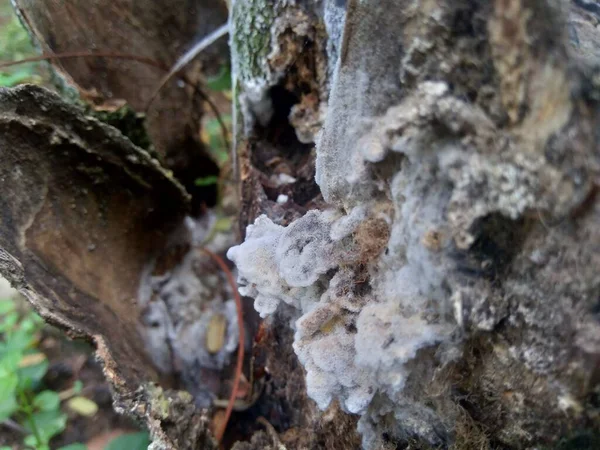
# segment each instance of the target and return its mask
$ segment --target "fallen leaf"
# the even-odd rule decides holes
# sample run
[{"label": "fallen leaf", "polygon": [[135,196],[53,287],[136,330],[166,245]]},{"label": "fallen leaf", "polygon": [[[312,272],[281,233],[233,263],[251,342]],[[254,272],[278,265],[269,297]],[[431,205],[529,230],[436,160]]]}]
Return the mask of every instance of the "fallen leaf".
[{"label": "fallen leaf", "polygon": [[40,363],[46,360],[46,357],[44,353],[34,353],[36,354],[31,354],[23,356],[23,357],[19,363],[19,368],[29,367]]},{"label": "fallen leaf", "polygon": [[98,410],[98,406],[95,402],[82,396],[74,397],[67,402],[67,406],[73,411],[83,416],[88,417],[92,417],[96,414]]},{"label": "fallen leaf", "polygon": [[225,420],[225,410],[220,409],[215,412],[212,418],[211,424],[210,427],[213,434],[214,435],[222,428],[224,420]]},{"label": "fallen leaf", "polygon": [[211,353],[216,353],[221,350],[224,344],[225,340],[225,335],[227,327],[227,321],[225,316],[221,314],[217,313],[211,317],[208,326],[206,336],[206,344],[207,350]]}]

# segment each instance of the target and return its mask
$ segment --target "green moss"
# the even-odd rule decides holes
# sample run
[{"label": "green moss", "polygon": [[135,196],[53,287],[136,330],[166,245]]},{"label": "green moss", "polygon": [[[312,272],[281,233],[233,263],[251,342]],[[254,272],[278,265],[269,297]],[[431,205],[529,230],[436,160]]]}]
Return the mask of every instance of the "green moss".
[{"label": "green moss", "polygon": [[186,403],[190,403],[191,404],[194,400],[193,396],[188,392],[186,391],[178,391],[177,394],[180,399],[181,400]]},{"label": "green moss", "polygon": [[151,142],[147,134],[145,127],[145,116],[136,112],[127,105],[126,105],[114,111],[96,111],[87,105],[86,110],[86,114],[90,115],[101,121],[118,129],[125,136],[129,138],[133,144],[150,152]]},{"label": "green moss", "polygon": [[154,414],[161,419],[167,419],[169,416],[170,406],[170,402],[169,398],[165,395],[164,391],[161,387],[153,385],[148,385],[147,391],[149,394],[149,401],[150,407],[153,413]]},{"label": "green moss", "polygon": [[277,3],[270,0],[240,0],[235,2],[232,13],[233,33],[231,43],[237,69],[237,76],[243,81],[259,78],[265,78],[267,67],[266,59],[271,47],[271,34],[270,29],[276,16]]}]

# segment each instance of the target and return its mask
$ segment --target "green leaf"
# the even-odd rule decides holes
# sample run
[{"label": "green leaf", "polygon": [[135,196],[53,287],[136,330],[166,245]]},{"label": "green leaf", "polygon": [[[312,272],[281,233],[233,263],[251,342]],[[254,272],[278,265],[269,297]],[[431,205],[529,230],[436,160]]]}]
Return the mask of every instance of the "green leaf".
[{"label": "green leaf", "polygon": [[29,348],[33,344],[34,340],[34,335],[30,332],[26,330],[21,329],[17,329],[15,332],[10,334],[7,339],[5,349],[7,351],[23,351]]},{"label": "green leaf", "polygon": [[0,300],[0,315],[5,315],[15,310],[15,303],[13,300],[9,299],[2,299],[4,300]]},{"label": "green leaf", "polygon": [[195,181],[195,185],[198,186],[202,187],[217,184],[218,180],[218,177],[213,175],[214,176],[210,176],[199,178],[198,177]]},{"label": "green leaf", "polygon": [[77,396],[69,400],[67,404],[69,408],[80,415],[87,417],[93,417],[97,413],[99,408],[97,404],[91,400],[81,396]]},{"label": "green leaf", "polygon": [[49,450],[49,446],[46,444],[42,443],[42,444],[38,443],[38,442],[34,435],[29,435],[25,437],[24,442],[28,449],[32,448],[36,450]]},{"label": "green leaf", "polygon": [[[54,410],[52,411],[46,411],[38,412],[32,415],[32,419],[43,443],[48,443],[50,439],[63,431],[66,427],[67,419],[67,415],[58,410]],[[27,420],[24,425],[29,432],[33,433],[33,429],[29,420]]]},{"label": "green leaf", "polygon": [[[221,166],[227,162],[229,158],[229,148],[225,144],[223,140],[221,125],[216,118],[210,118],[205,123],[202,132],[202,139],[205,144],[207,144],[209,152],[216,160],[217,164]],[[232,118],[230,114],[221,115],[228,134],[231,139],[231,130]]]},{"label": "green leaf", "polygon": [[19,325],[19,328],[25,332],[26,332],[32,335],[39,329],[38,325],[35,323],[32,317],[27,317],[23,319]]},{"label": "green leaf", "polygon": [[39,384],[47,372],[50,363],[46,360],[37,364],[26,367],[23,367],[18,370],[19,382],[19,389],[26,389],[28,388],[35,389]]},{"label": "green leaf", "polygon": [[23,70],[22,72],[19,72],[11,74],[4,73],[0,73],[0,86],[10,87],[20,83],[26,82],[32,78],[32,74]]},{"label": "green leaf", "polygon": [[150,443],[149,433],[145,432],[141,432],[137,433],[129,434],[122,435],[114,439],[106,446],[104,450],[146,450]]},{"label": "green leaf", "polygon": [[0,400],[0,422],[1,422],[11,417],[18,409],[18,404],[14,393],[11,395],[6,397],[2,400]]},{"label": "green leaf", "polygon": [[20,357],[20,354],[16,352],[13,352],[5,355],[0,360],[0,421],[9,417],[19,408],[16,400],[16,391],[19,381],[16,371]]},{"label": "green leaf", "polygon": [[38,443],[37,440],[34,435],[29,435],[24,438],[24,444],[29,447],[33,448],[37,448],[38,447]]},{"label": "green leaf", "polygon": [[30,317],[36,325],[38,325],[39,328],[42,328],[45,323],[44,319],[41,316],[34,312],[30,312]]},{"label": "green leaf", "polygon": [[230,68],[228,64],[221,66],[219,73],[214,77],[207,79],[207,87],[212,91],[216,92],[230,90],[232,85],[231,80],[231,72]]},{"label": "green leaf", "polygon": [[16,373],[7,371],[3,369],[0,369],[0,403],[14,396],[19,381],[18,377]]},{"label": "green leaf", "polygon": [[22,353],[19,351],[15,351],[13,350],[5,352],[4,353],[3,348],[0,352],[0,378],[9,374],[14,374],[17,370],[20,362],[22,358]]},{"label": "green leaf", "polygon": [[77,443],[73,444],[72,444],[62,447],[61,447],[57,450],[87,450],[88,448],[85,444]]},{"label": "green leaf", "polygon": [[78,380],[76,380],[73,385],[73,387],[72,389],[75,394],[80,394],[83,388],[83,384],[82,381]]},{"label": "green leaf", "polygon": [[34,407],[42,411],[50,411],[58,409],[60,404],[60,399],[59,394],[55,392],[50,390],[45,390],[36,395],[33,402]]},{"label": "green leaf", "polygon": [[12,311],[3,317],[3,319],[0,323],[0,333],[4,333],[13,329],[17,323],[19,318],[19,314],[15,311]]}]

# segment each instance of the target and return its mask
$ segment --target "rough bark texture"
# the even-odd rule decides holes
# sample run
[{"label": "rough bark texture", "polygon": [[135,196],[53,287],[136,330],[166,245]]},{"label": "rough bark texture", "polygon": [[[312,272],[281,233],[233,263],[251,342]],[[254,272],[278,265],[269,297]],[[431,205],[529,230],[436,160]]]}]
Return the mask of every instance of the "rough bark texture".
[{"label": "rough bark texture", "polygon": [[[15,6],[24,24],[28,27],[42,51],[46,53],[62,53],[78,51],[104,51],[130,54],[149,58],[170,67],[195,41],[207,35],[227,21],[227,8],[224,0],[103,1],[74,0],[62,1],[15,0]],[[205,153],[199,137],[200,123],[204,107],[203,100],[191,87],[175,78],[163,88],[147,113],[145,124],[148,135],[166,167],[174,171],[187,190],[195,194],[194,179],[216,173],[216,166]],[[125,101],[136,111],[144,113],[152,94],[165,72],[154,67],[125,59],[80,57],[53,62],[54,68],[69,88],[75,87],[80,97],[97,108],[111,110]],[[229,60],[226,38],[222,38],[183,72],[193,83],[200,86],[204,77],[215,75]]]},{"label": "rough bark texture", "polygon": [[[365,448],[401,445],[467,448],[537,448],[598,430],[600,327],[597,315],[599,289],[598,266],[600,204],[597,200],[599,165],[596,10],[588,2],[499,0],[492,2],[462,1],[347,1],[343,39],[334,35],[344,2],[325,2],[323,13],[310,2],[284,3],[247,0],[234,3],[232,49],[239,92],[238,148],[242,180],[242,226],[265,213],[246,234],[246,243],[228,253],[238,266],[243,293],[255,298],[255,307],[263,316],[272,314],[281,302],[296,309],[294,348],[307,372],[307,393],[323,408],[337,398],[345,411],[360,414],[359,428]],[[302,72],[303,61],[280,42],[293,40],[282,29],[306,41],[306,30],[290,27],[290,17],[316,13],[310,27],[330,30],[329,42],[319,48],[339,50],[336,70],[317,73],[316,86],[331,85],[322,133],[316,145],[316,180],[324,198],[316,212],[297,219],[307,205],[302,183],[273,187],[268,181],[284,172],[297,177],[305,167],[292,164],[299,153],[310,159],[311,146],[301,147],[305,132],[289,118],[298,139],[279,140],[283,113],[302,104],[305,97],[289,79],[291,73]],[[252,11],[266,30],[258,31],[259,47],[241,19]],[[264,165],[266,151],[285,160],[274,169]],[[282,327],[289,319],[286,314],[273,320]],[[290,61],[281,72],[273,61]],[[289,196],[283,205],[275,201],[281,193]]]},{"label": "rough bark texture", "polygon": [[64,103],[58,96],[38,87],[25,86],[9,90],[0,90],[0,190],[2,194],[0,201],[0,271],[24,295],[47,320],[70,331],[73,336],[90,339],[96,347],[106,375],[114,388],[116,404],[120,409],[146,420],[155,437],[166,448],[190,448],[211,440],[206,434],[206,420],[190,403],[188,394],[166,393],[156,384],[161,380],[145,352],[145,346],[139,334],[137,297],[141,272],[145,266],[164,246],[167,238],[180,223],[189,208],[189,198],[180,185],[146,153],[132,144],[116,130],[82,114],[80,110]]}]

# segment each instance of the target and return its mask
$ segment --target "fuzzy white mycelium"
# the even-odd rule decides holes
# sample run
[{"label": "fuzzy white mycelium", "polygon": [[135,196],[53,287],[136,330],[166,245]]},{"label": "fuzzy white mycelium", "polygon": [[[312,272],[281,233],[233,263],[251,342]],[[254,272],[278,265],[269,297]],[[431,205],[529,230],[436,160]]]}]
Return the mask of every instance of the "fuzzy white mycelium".
[{"label": "fuzzy white mycelium", "polygon": [[[361,415],[358,425],[365,449],[382,448],[383,441],[423,440],[435,448],[448,448],[461,413],[449,372],[468,359],[468,346],[502,324],[519,330],[517,342],[509,351],[491,344],[492,357],[477,362],[495,374],[497,367],[521,367],[541,373],[555,364],[562,341],[547,330],[552,320],[569,322],[572,296],[530,288],[564,281],[570,287],[573,274],[561,276],[539,249],[542,242],[549,254],[572,253],[579,262],[588,248],[574,250],[575,240],[559,250],[539,225],[530,230],[532,213],[556,218],[567,228],[570,215],[589,194],[598,166],[587,149],[597,149],[597,142],[578,130],[571,98],[574,88],[562,66],[535,59],[539,72],[522,85],[532,87],[531,98],[552,98],[552,108],[544,101],[530,103],[531,111],[506,106],[504,95],[486,81],[468,79],[463,61],[473,61],[466,38],[438,32],[453,29],[464,5],[450,1],[431,8],[425,20],[418,20],[422,3],[369,0],[354,1],[345,18],[337,8],[346,2],[329,0],[325,15],[330,63],[337,62],[330,74],[326,114],[316,150],[316,180],[329,209],[310,212],[285,228],[262,215],[249,227],[245,242],[227,253],[237,266],[242,294],[255,298],[255,308],[263,315],[285,323],[294,310],[294,349],[306,371],[307,391],[321,409],[337,399],[346,411]],[[525,238],[539,267],[548,265],[548,277],[526,261],[518,263],[527,277],[505,272],[512,257],[519,261],[517,237]],[[486,400],[506,381],[495,377],[481,379]],[[518,428],[518,437],[532,423],[528,410]],[[504,39],[493,57],[506,62]],[[498,17],[489,20],[482,37],[491,31]],[[504,126],[512,113],[520,126]],[[507,89],[510,106],[517,90]],[[552,329],[557,336],[563,331],[558,322]],[[578,281],[582,267],[572,265]],[[505,376],[515,382],[522,372]],[[550,395],[538,411],[552,404]],[[520,406],[509,409],[518,419]],[[549,233],[565,239],[556,228]],[[477,102],[466,93],[477,92]],[[344,36],[337,32],[344,21]],[[582,147],[570,144],[581,138]],[[580,342],[590,342],[590,332]],[[582,290],[577,301],[586,297]]]},{"label": "fuzzy white mycelium", "polygon": [[[308,394],[323,409],[334,399],[339,399],[345,411],[363,415],[359,425],[365,449],[374,447],[376,424],[382,414],[394,414],[402,430],[430,436],[435,443],[435,430],[427,430],[431,412],[423,405],[408,400],[402,393],[409,374],[407,365],[421,349],[445,342],[449,344],[439,361],[452,359],[451,336],[462,320],[461,294],[448,292],[447,277],[452,261],[447,252],[457,243],[470,244],[469,226],[475,220],[489,212],[479,204],[514,215],[504,204],[518,209],[526,207],[529,196],[510,190],[519,184],[497,178],[496,173],[512,173],[504,168],[476,165],[477,154],[461,152],[451,141],[430,143],[428,123],[443,122],[459,136],[463,127],[476,127],[484,137],[491,126],[483,114],[449,95],[445,83],[423,83],[414,95],[369,123],[362,120],[342,138],[326,125],[317,153],[317,181],[332,208],[325,211],[311,211],[285,228],[263,215],[248,227],[245,243],[229,249],[228,256],[238,267],[241,294],[255,298],[255,309],[264,317],[274,313],[282,301],[296,309],[294,349],[305,369]],[[489,192],[503,192],[493,199],[479,199],[471,188],[474,177],[491,186]],[[373,175],[373,165],[395,154],[403,157],[390,160],[386,181]],[[484,330],[496,319],[483,317],[475,326]],[[529,172],[511,164],[517,178]],[[505,202],[503,198],[515,196],[525,203]],[[496,188],[495,183],[506,183],[506,188]],[[466,202],[474,207],[464,209]]]},{"label": "fuzzy white mycelium", "polygon": [[[439,263],[434,252],[421,242],[429,230],[443,230],[442,205],[449,201],[449,193],[441,189],[427,189],[437,158],[430,158],[418,163],[421,170],[406,170],[395,176],[391,183],[391,198],[372,204],[359,204],[345,215],[335,210],[311,211],[287,227],[277,225],[263,215],[248,227],[245,243],[229,250],[228,256],[236,265],[239,271],[240,293],[255,298],[255,309],[264,317],[275,312],[281,301],[298,309],[299,317],[295,323],[294,348],[307,373],[307,388],[309,396],[324,410],[333,399],[339,399],[347,412],[365,414],[373,398],[379,393],[395,399],[401,395],[406,377],[405,363],[415,356],[418,350],[446,339],[454,328],[449,308],[444,302]],[[383,241],[380,251],[366,260],[360,241]],[[410,194],[415,190],[427,192],[427,201],[416,201],[420,197]]]},{"label": "fuzzy white mycelium", "polygon": [[[194,395],[195,403],[200,407],[208,407],[219,393],[221,372],[229,364],[238,346],[239,333],[236,308],[230,289],[210,257],[198,250],[200,244],[216,252],[231,245],[231,236],[225,233],[216,233],[210,242],[202,243],[215,225],[216,215],[208,214],[200,220],[187,219],[182,230],[174,234],[170,248],[183,244],[186,251],[179,262],[166,270],[154,274],[156,261],[148,266],[140,284],[139,301],[142,313],[140,332],[144,338],[149,355],[158,369],[163,373],[178,373],[184,386]],[[210,348],[211,326],[216,321],[223,323],[217,348]]]}]

